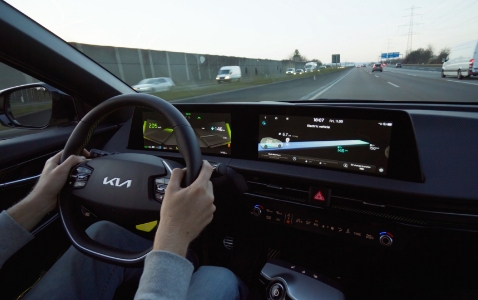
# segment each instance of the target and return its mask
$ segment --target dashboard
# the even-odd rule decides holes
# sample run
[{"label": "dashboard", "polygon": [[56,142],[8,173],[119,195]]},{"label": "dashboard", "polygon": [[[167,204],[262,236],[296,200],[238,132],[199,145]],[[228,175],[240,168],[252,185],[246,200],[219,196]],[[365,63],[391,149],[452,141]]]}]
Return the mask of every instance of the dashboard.
[{"label": "dashboard", "polygon": [[[396,105],[343,104],[335,105],[328,104],[250,103],[223,103],[219,104],[174,104],[190,122],[205,159],[227,165],[245,177],[249,190],[240,197],[243,215],[261,223],[317,234],[388,249],[405,247],[419,232],[439,228],[445,230],[478,231],[478,185],[474,184],[477,164],[469,149],[477,142],[468,138],[477,134],[472,129],[478,127],[478,114],[455,107],[450,111],[435,104],[436,110],[424,109],[419,105],[409,105],[407,109]],[[146,153],[181,162],[181,155],[175,144],[174,130],[163,116],[137,108],[132,117],[104,147],[104,151]]]}]

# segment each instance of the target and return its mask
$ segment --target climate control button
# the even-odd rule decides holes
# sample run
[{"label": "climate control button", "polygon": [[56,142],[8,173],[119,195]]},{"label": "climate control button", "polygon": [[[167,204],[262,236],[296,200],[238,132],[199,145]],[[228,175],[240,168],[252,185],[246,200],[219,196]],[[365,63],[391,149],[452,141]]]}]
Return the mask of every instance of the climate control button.
[{"label": "climate control button", "polygon": [[259,216],[262,214],[262,209],[264,208],[260,205],[255,205],[252,212],[253,212],[253,215],[258,217]]},{"label": "climate control button", "polygon": [[388,247],[392,245],[393,243],[393,237],[388,234],[384,234],[380,236],[379,240],[381,245],[384,246]]}]

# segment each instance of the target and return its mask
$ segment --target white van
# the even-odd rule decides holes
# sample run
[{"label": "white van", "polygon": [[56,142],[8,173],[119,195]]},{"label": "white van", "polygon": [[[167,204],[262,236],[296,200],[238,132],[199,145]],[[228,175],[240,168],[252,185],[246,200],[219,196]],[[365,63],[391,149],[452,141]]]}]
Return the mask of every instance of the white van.
[{"label": "white van", "polygon": [[216,75],[216,80],[219,84],[223,82],[231,82],[235,81],[239,82],[241,79],[241,70],[239,66],[224,66],[220,68],[220,69],[217,76]]},{"label": "white van", "polygon": [[306,73],[308,72],[312,72],[316,70],[317,68],[317,63],[315,62],[307,62],[304,67]]},{"label": "white van", "polygon": [[474,40],[464,43],[460,44],[452,48],[448,57],[444,60],[441,73],[441,77],[451,76],[455,76],[459,79],[462,79],[463,77],[478,76],[478,65],[474,65],[476,60],[478,64],[478,40]]}]

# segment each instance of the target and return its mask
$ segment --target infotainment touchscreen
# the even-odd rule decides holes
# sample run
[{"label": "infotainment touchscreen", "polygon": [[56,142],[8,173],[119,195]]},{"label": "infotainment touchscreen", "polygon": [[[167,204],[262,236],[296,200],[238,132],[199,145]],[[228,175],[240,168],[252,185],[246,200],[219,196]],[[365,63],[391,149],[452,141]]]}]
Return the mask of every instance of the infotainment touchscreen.
[{"label": "infotainment touchscreen", "polygon": [[348,171],[364,172],[385,175],[387,170],[391,136],[393,122],[385,120],[368,120],[328,118],[324,116],[311,117],[275,115],[261,115],[259,122],[258,156],[259,158],[320,167],[341,169]]},{"label": "infotainment touchscreen", "polygon": [[[182,112],[191,125],[196,135],[202,153],[206,153],[227,155],[231,155],[231,116],[227,113],[208,113]],[[143,145],[145,149],[153,149],[178,151],[176,139],[172,126],[164,116],[154,112],[142,112],[143,138]]]}]

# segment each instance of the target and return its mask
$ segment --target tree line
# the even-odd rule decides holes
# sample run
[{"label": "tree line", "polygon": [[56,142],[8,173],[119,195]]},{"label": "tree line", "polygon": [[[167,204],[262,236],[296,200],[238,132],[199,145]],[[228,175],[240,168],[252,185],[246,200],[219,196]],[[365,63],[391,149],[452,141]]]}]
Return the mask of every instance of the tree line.
[{"label": "tree line", "polygon": [[405,57],[402,62],[405,64],[442,64],[442,59],[447,58],[450,52],[450,49],[446,47],[442,49],[437,53],[435,53],[435,49],[432,45],[428,45],[426,49],[422,48],[409,52]]}]

